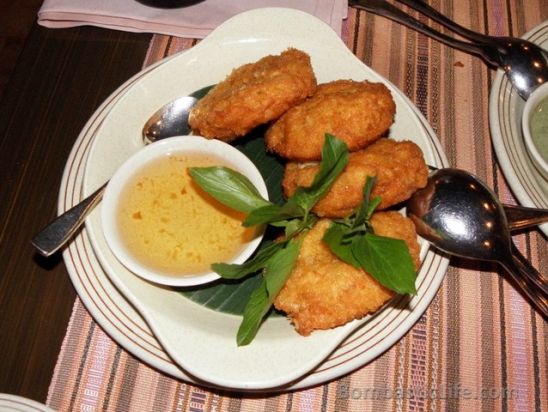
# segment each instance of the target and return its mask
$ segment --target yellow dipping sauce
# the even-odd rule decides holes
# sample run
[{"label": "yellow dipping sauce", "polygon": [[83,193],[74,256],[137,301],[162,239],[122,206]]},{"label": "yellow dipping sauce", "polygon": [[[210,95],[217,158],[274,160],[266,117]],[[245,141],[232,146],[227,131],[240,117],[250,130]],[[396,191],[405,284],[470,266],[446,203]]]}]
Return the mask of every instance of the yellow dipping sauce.
[{"label": "yellow dipping sauce", "polygon": [[118,213],[119,229],[123,242],[134,257],[142,264],[157,272],[177,276],[209,272],[211,263],[231,261],[255,235],[255,229],[241,226],[246,215],[223,205],[202,190],[194,183],[187,170],[188,167],[227,166],[223,161],[208,154],[198,153],[173,154],[152,162],[135,175],[123,190]]}]

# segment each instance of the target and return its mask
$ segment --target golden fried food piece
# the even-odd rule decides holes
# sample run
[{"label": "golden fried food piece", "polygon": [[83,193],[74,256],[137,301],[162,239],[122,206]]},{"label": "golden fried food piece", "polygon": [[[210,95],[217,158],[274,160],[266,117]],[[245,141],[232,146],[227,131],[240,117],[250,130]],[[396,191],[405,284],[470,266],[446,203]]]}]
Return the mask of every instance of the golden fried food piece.
[{"label": "golden fried food piece", "polygon": [[[276,308],[286,313],[293,323],[298,333],[307,336],[314,330],[333,328],[362,317],[377,310],[395,294],[384,287],[363,270],[355,268],[337,258],[322,240],[324,233],[330,225],[330,220],[324,219],[318,222],[305,237],[295,267],[274,302]],[[413,222],[396,212],[378,212],[371,219],[376,234],[405,240],[417,268],[419,264],[419,248]]]},{"label": "golden fried food piece", "polygon": [[189,124],[194,132],[208,138],[217,138],[228,142],[244,135],[257,126],[278,118],[290,108],[314,93],[316,89],[316,79],[311,65],[310,58],[307,54],[299,50],[291,48],[278,55],[269,55],[254,63],[247,64],[235,69],[228,77],[213,88],[204,98],[200,100],[191,112],[189,118]]},{"label": "golden fried food piece", "polygon": [[351,80],[340,80],[319,85],[315,94],[303,103],[294,107],[287,112],[270,127],[266,134],[265,139],[268,149],[290,160],[303,161],[319,160],[326,133],[330,133],[342,140],[347,144],[350,151],[355,151],[365,147],[383,135],[393,122],[396,108],[390,92],[384,84],[365,81],[360,82]]},{"label": "golden fried food piece", "polygon": [[[428,175],[428,170],[421,151],[415,143],[408,141],[396,141],[386,138],[382,138],[365,149],[350,154],[347,166],[334,183],[330,190],[315,206],[313,210],[318,216],[335,218],[344,217],[350,214],[363,200],[362,189],[368,176],[377,176],[376,184],[372,192],[372,196],[380,196],[382,200],[377,210],[381,210],[406,200],[418,189],[426,186]],[[300,165],[296,163],[287,163],[282,184],[286,198],[291,196],[299,186],[310,186],[319,169],[317,164]]]}]

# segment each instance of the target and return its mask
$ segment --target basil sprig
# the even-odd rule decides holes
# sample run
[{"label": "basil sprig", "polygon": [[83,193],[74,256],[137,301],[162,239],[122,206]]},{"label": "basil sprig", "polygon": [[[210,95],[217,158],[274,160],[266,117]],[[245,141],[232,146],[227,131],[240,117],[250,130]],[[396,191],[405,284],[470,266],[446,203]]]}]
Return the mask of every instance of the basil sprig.
[{"label": "basil sprig", "polygon": [[[327,192],[348,163],[347,144],[326,133],[319,170],[310,187],[299,187],[285,203],[278,205],[263,198],[247,178],[236,171],[223,167],[189,168],[190,175],[201,188],[220,202],[234,209],[249,214],[243,224],[247,226],[267,224],[284,229],[285,236],[277,241],[263,244],[253,258],[242,264],[214,263],[211,268],[225,279],[239,279],[260,272],[261,282],[251,295],[246,305],[237,335],[237,345],[248,345],[255,337],[263,320],[270,310],[276,297],[288,278],[297,260],[304,235],[320,218],[310,212],[314,206]],[[363,188],[363,201],[353,214],[346,218],[333,221],[322,239],[337,257],[357,268],[362,268],[384,286],[398,293],[415,294],[415,273],[412,258],[404,241],[374,234],[370,219],[381,199],[377,197],[370,199],[376,178],[368,178]]]},{"label": "basil sprig", "polygon": [[369,220],[380,201],[380,197],[370,198],[371,192],[375,182],[374,178],[368,177],[363,189],[363,201],[354,214],[345,219],[334,221],[323,236],[323,240],[334,254],[342,260],[357,268],[362,268],[385,287],[401,294],[416,294],[415,281],[416,276],[412,258],[404,240],[375,235]]},{"label": "basil sprig", "polygon": [[322,158],[319,170],[311,185],[307,187],[299,187],[291,197],[282,205],[271,204],[252,211],[246,219],[244,225],[250,226],[259,224],[276,223],[282,222],[281,225],[283,226],[294,218],[301,218],[306,223],[310,211],[313,207],[327,192],[335,180],[344,169],[348,161],[348,150],[346,144],[332,135],[326,133],[324,144],[322,150]]},{"label": "basil sprig", "polygon": [[246,305],[237,335],[237,344],[240,346],[249,344],[255,336],[265,316],[270,310],[277,295],[285,283],[293,268],[299,253],[304,233],[314,225],[318,218],[310,212],[313,207],[328,191],[348,162],[347,144],[326,133],[319,170],[311,186],[298,189],[284,204],[280,205],[264,200],[246,177],[235,171],[224,167],[190,168],[189,173],[196,183],[204,190],[220,202],[236,210],[249,213],[243,224],[249,226],[268,224],[284,229],[285,236],[282,240],[265,245],[258,251],[252,259],[242,264],[214,263],[212,269],[225,279],[238,279],[261,271],[262,281],[251,295]]}]

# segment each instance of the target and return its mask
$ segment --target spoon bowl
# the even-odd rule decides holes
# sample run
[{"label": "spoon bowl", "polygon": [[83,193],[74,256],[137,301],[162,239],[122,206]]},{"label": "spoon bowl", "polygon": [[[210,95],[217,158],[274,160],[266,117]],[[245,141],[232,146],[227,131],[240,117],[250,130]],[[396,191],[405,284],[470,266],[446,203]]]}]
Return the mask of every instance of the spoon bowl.
[{"label": "spoon bowl", "polygon": [[541,313],[546,317],[548,316],[548,282],[521,254],[512,242],[509,225],[504,209],[494,193],[483,183],[470,173],[456,169],[439,169],[431,175],[425,188],[416,192],[407,203],[407,214],[414,221],[418,234],[443,251],[460,257],[500,263],[507,271],[517,285]]},{"label": "spoon bowl", "polygon": [[507,250],[509,239],[509,227],[503,208],[489,189],[467,172],[455,169],[440,169],[431,175],[425,188],[417,192],[409,201],[407,205],[407,213],[419,229],[421,235],[441,249],[451,254],[463,257],[485,260],[498,260],[500,252]]},{"label": "spoon bowl", "polygon": [[525,100],[529,99],[530,95],[540,86],[548,82],[548,52],[531,42],[521,39],[509,37],[490,37],[497,51],[497,56],[498,66],[504,70],[510,81],[521,97]]},{"label": "spoon bowl", "polygon": [[186,135],[190,132],[188,124],[188,117],[191,110],[199,99],[193,96],[182,96],[164,105],[154,113],[144,125],[142,132],[143,142],[147,144],[170,137]]}]

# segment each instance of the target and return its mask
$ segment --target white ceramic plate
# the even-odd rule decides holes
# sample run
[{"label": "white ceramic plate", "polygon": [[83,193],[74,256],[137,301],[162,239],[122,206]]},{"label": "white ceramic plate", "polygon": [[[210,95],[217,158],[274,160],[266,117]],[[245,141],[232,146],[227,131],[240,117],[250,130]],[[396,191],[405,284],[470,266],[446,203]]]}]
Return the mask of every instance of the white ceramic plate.
[{"label": "white ceramic plate", "polygon": [[[543,208],[548,208],[548,183],[537,170],[531,160],[524,143],[521,126],[521,118],[524,106],[524,102],[512,87],[503,71],[499,70],[496,75],[490,92],[489,109],[490,128],[494,147],[500,165],[511,189],[520,203],[525,206]],[[527,33],[522,37],[548,49],[548,20],[541,24]],[[539,227],[548,237],[548,224],[543,224]]]},{"label": "white ceramic plate", "polygon": [[54,412],[54,410],[43,404],[33,400],[15,395],[0,393],[0,412]]},{"label": "white ceramic plate", "polygon": [[[254,343],[241,349],[235,346],[235,334],[241,318],[210,310],[187,300],[172,290],[158,287],[141,280],[123,268],[111,254],[103,239],[98,209],[88,219],[85,232],[65,251],[66,263],[78,293],[94,317],[117,342],[144,361],[176,377],[209,385],[246,390],[260,390],[305,387],[333,379],[360,367],[382,353],[403,336],[422,314],[436,294],[449,262],[423,245],[423,263],[417,281],[418,293],[409,301],[399,298],[377,314],[330,331],[317,332],[306,338],[299,336],[284,318],[270,319],[264,323]],[[320,82],[341,78],[368,79],[385,82],[392,89],[398,112],[391,134],[414,140],[422,149],[428,162],[436,167],[447,164],[436,137],[420,113],[405,96],[353,56],[332,30],[322,22],[304,13],[286,9],[261,9],[239,15],[225,23],[194,48],[158,64],[133,78],[110,97],[89,121],[77,141],[69,159],[61,188],[60,209],[64,210],[103,183],[125,159],[141,147],[140,133],[143,122],[160,106],[178,96],[217,82],[235,67],[268,54],[278,53],[291,45],[310,53],[315,71]]]}]

